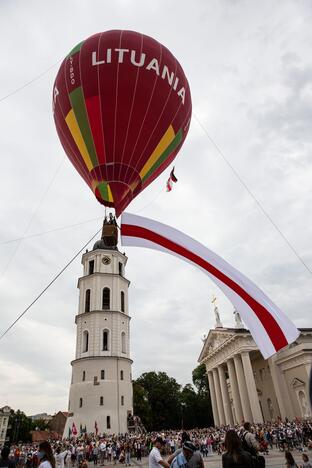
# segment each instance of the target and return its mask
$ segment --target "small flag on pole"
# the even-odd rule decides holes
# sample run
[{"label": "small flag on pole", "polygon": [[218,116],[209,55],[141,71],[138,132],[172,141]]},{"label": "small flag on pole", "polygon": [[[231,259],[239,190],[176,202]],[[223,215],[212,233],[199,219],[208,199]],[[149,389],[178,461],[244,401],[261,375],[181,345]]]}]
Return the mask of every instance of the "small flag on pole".
[{"label": "small flag on pole", "polygon": [[77,433],[77,429],[74,422],[73,421],[72,428],[72,432],[73,436],[76,436],[78,432]]},{"label": "small flag on pole", "polygon": [[95,422],[95,432],[96,436],[98,433],[98,426],[96,420]]},{"label": "small flag on pole", "polygon": [[172,170],[170,173],[170,175],[168,179],[166,184],[166,188],[167,192],[169,192],[171,191],[173,187],[173,183],[176,183],[178,180],[175,175],[174,172],[174,168],[175,170],[174,166]]}]

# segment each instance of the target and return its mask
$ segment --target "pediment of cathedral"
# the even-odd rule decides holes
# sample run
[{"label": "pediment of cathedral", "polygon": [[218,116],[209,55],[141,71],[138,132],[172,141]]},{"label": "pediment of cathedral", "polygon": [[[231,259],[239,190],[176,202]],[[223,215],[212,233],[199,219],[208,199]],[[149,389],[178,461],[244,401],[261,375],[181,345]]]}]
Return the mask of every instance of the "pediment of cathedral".
[{"label": "pediment of cathedral", "polygon": [[300,387],[305,386],[305,382],[304,382],[301,380],[297,378],[294,378],[291,383],[291,385],[293,388],[297,388]]},{"label": "pediment of cathedral", "polygon": [[225,329],[214,329],[209,331],[209,333],[204,342],[204,344],[199,360],[200,361],[205,357],[210,356],[208,355],[215,351],[219,348],[226,342],[230,340],[235,334],[233,331]]}]

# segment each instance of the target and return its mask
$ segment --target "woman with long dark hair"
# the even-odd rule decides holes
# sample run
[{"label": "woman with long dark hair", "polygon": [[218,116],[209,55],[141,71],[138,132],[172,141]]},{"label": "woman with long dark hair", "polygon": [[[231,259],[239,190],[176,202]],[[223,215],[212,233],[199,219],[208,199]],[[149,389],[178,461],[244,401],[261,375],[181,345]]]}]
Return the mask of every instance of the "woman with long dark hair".
[{"label": "woman with long dark hair", "polygon": [[296,464],[294,459],[291,453],[292,452],[287,451],[285,452],[286,466],[288,468],[298,468],[298,465]]},{"label": "woman with long dark hair", "polygon": [[46,441],[44,441],[39,444],[39,448],[38,457],[40,461],[39,468],[55,468],[55,461],[50,443]]},{"label": "woman with long dark hair", "polygon": [[253,460],[251,454],[243,450],[240,438],[234,430],[230,430],[226,433],[225,442],[225,446],[226,452],[222,456],[222,468],[231,468],[233,467],[238,468],[253,468],[254,466]]}]

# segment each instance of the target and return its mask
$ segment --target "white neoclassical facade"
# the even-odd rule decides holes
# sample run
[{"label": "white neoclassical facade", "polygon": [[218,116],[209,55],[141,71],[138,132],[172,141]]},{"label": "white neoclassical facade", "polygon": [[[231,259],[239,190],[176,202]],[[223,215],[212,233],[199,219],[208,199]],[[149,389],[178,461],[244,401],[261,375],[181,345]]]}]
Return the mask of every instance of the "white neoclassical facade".
[{"label": "white neoclassical facade", "polygon": [[[296,418],[311,418],[311,408],[309,402],[309,378],[312,361],[312,329],[300,329],[301,333],[296,342],[279,352],[267,361],[263,358],[249,331],[243,328],[223,328],[220,319],[215,329],[210,330],[204,341],[203,347],[198,361],[205,364],[208,376],[214,420],[216,426],[227,424],[240,424],[244,421],[259,422],[271,421],[279,418],[292,420]],[[242,323],[237,323],[243,327]]]},{"label": "white neoclassical facade", "polygon": [[133,404],[130,350],[130,318],[128,310],[128,292],[129,282],[125,276],[126,256],[113,247],[108,248],[103,239],[96,242],[92,251],[86,253],[82,256],[83,276],[78,279],[79,297],[79,309],[76,318],[77,333],[76,340],[76,355],[72,363],[72,379],[70,390],[68,416],[64,431],[64,437],[68,437],[69,431],[75,425],[79,434],[80,429],[85,430],[89,433],[95,433],[97,428],[99,434],[106,433],[127,433],[127,415],[133,412]]}]

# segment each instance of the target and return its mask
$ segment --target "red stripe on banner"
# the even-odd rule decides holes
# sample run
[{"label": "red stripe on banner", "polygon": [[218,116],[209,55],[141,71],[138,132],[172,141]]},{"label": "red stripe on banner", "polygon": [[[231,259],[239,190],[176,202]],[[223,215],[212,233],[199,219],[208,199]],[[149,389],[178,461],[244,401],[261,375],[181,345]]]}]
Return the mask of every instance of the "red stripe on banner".
[{"label": "red stripe on banner", "polygon": [[192,252],[176,243],[148,229],[138,226],[121,224],[121,235],[124,236],[135,237],[145,239],[151,241],[188,259],[214,276],[228,286],[242,298],[252,309],[264,327],[276,351],[277,351],[289,344],[281,328],[269,311],[248,294],[245,290],[234,281],[208,262]]},{"label": "red stripe on banner", "polygon": [[105,163],[105,159],[104,138],[102,127],[102,121],[100,103],[99,96],[92,96],[85,100],[89,121],[91,128],[93,138],[96,149],[97,157],[99,164],[100,165]]}]

